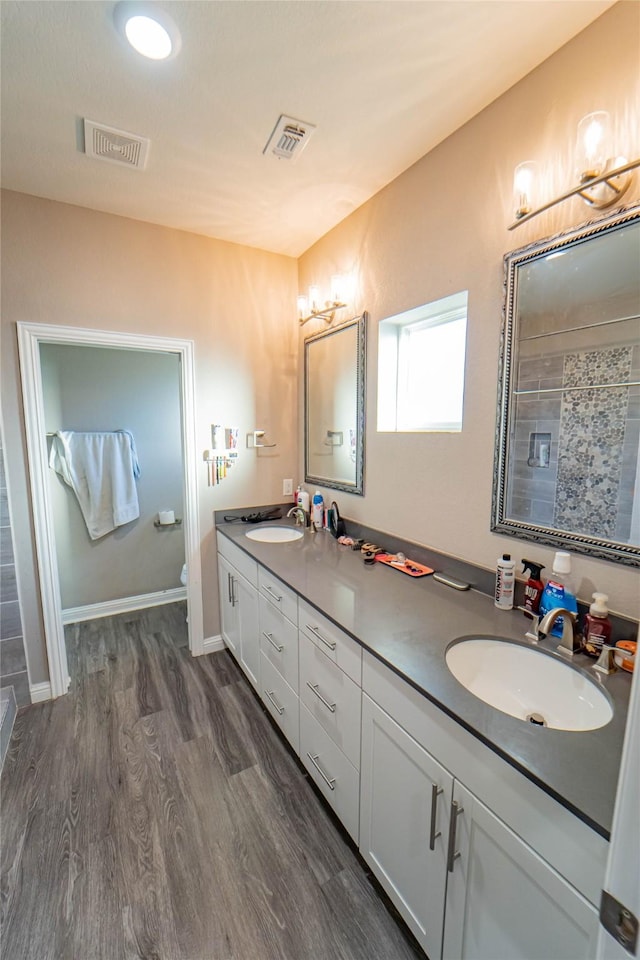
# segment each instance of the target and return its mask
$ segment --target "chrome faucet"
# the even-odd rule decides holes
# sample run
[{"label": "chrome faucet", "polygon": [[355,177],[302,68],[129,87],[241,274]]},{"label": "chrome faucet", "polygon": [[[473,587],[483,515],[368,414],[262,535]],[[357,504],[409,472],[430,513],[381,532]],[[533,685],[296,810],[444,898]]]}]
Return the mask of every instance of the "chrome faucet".
[{"label": "chrome faucet", "polygon": [[295,518],[295,525],[309,526],[309,514],[300,505],[295,505],[287,512],[287,518],[294,516]]},{"label": "chrome faucet", "polygon": [[577,621],[577,614],[560,607],[551,609],[539,622],[537,626],[537,635],[542,638],[546,637],[557,618],[561,616],[563,620],[562,638],[557,648],[560,653],[570,656],[582,650],[582,639],[575,628]]}]

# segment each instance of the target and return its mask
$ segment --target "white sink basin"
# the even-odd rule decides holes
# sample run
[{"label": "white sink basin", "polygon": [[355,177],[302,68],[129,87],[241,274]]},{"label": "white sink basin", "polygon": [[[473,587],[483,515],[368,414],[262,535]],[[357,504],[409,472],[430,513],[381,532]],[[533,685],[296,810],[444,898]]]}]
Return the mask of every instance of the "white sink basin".
[{"label": "white sink basin", "polygon": [[270,526],[266,527],[258,527],[248,531],[245,536],[251,540],[270,543],[283,543],[297,540],[303,538],[303,531],[293,527],[279,526]]},{"label": "white sink basin", "polygon": [[537,650],[500,639],[475,637],[457,641],[449,647],[445,655],[448,668],[460,683],[474,695],[498,710],[525,721],[563,730],[582,731],[600,728],[611,720],[613,711],[607,695],[583,674],[568,664]]}]

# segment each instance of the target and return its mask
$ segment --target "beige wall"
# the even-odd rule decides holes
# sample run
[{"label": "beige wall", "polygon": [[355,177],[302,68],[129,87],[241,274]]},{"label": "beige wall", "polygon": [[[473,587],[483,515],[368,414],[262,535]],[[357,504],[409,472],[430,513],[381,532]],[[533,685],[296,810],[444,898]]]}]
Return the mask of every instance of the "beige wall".
[{"label": "beige wall", "polygon": [[[572,152],[578,120],[591,110],[606,108],[616,117],[617,143],[630,156],[640,156],[640,4],[620,3],[317,243],[299,260],[300,290],[312,283],[325,285],[333,273],[356,267],[359,274],[358,310],[368,310],[366,497],[339,495],[343,514],[493,569],[497,556],[505,550],[517,558],[534,555],[550,569],[554,550],[489,533],[499,344],[503,290],[503,256],[507,251],[578,224],[593,216],[577,198],[510,233],[505,229],[513,219],[511,194],[513,169],[521,161],[534,158],[546,166],[549,197],[565,191],[573,181]],[[465,289],[470,291],[464,423],[462,435],[396,435],[376,433],[377,324],[385,317]],[[573,568],[580,597],[588,599],[595,588],[609,594],[612,609],[637,618],[640,614],[637,570],[576,556]],[[629,202],[640,199],[640,178],[637,171]],[[311,334],[308,324],[301,336]]]},{"label": "beige wall", "polygon": [[[213,510],[282,500],[282,477],[296,478],[296,431],[295,400],[297,385],[296,335],[296,262],[289,258],[16,193],[2,193],[2,405],[5,429],[5,450],[15,534],[15,546],[31,683],[48,680],[34,553],[25,457],[16,338],[16,321],[38,322],[195,340],[196,390],[199,447],[211,447],[210,423],[239,427],[241,441],[238,463],[218,488],[207,488],[205,463],[199,468],[199,499],[202,546],[205,637],[219,634]],[[257,428],[265,429],[278,446],[268,453],[245,450],[244,434]]]}]

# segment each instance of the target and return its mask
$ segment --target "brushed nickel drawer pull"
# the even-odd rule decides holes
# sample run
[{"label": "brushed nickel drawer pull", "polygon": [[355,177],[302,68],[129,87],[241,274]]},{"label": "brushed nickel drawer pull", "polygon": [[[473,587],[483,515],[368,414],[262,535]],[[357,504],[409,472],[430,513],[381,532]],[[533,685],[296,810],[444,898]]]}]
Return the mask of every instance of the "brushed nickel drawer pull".
[{"label": "brushed nickel drawer pull", "polygon": [[265,584],[264,588],[276,602],[280,603],[282,599],[282,595],[277,595],[272,589],[272,588]]},{"label": "brushed nickel drawer pull", "polygon": [[451,804],[451,811],[448,850],[447,865],[448,872],[453,873],[455,860],[461,856],[461,853],[455,851],[456,843],[457,821],[458,816],[462,814],[465,809],[457,803],[454,799]]},{"label": "brushed nickel drawer pull", "polygon": [[281,715],[284,713],[284,707],[279,705],[275,699],[272,692],[265,690],[265,693],[268,698],[278,713]]},{"label": "brushed nickel drawer pull", "polygon": [[313,756],[307,751],[307,756],[320,775],[326,783],[331,790],[335,790],[335,778],[329,779],[320,766],[318,762],[318,755]]},{"label": "brushed nickel drawer pull", "polygon": [[336,706],[335,702],[330,704],[320,693],[318,688],[318,684],[312,684],[307,680],[307,685],[321,702],[334,714],[336,710]]},{"label": "brushed nickel drawer pull", "polygon": [[263,631],[262,634],[271,645],[275,648],[277,652],[281,652],[284,648],[283,645],[280,645],[275,642],[272,635]]},{"label": "brushed nickel drawer pull", "polygon": [[323,643],[329,648],[334,651],[336,648],[336,642],[328,640],[322,636],[317,627],[307,624],[307,628]]},{"label": "brushed nickel drawer pull", "polygon": [[441,788],[436,784],[432,784],[431,806],[430,827],[430,838],[429,847],[432,852],[435,848],[435,841],[442,835],[441,831],[436,832],[437,812],[437,797],[443,793],[443,788]]},{"label": "brushed nickel drawer pull", "polygon": [[231,575],[230,574],[231,596],[231,603],[234,608],[237,602],[237,598],[235,592],[235,588],[236,578]]}]

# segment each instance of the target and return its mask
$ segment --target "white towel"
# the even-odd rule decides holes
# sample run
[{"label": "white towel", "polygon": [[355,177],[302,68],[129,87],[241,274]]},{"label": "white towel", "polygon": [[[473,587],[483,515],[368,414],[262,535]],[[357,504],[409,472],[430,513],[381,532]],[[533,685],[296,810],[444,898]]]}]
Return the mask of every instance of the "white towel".
[{"label": "white towel", "polygon": [[135,480],[140,474],[133,436],[126,430],[113,432],[93,432],[89,433],[66,431],[57,432],[52,441],[49,464],[75,492],[91,539],[98,539],[116,528],[137,518],[140,514]]}]

